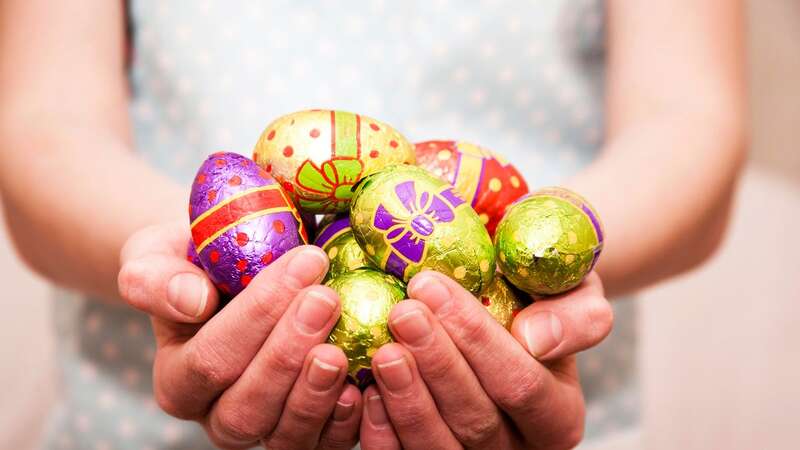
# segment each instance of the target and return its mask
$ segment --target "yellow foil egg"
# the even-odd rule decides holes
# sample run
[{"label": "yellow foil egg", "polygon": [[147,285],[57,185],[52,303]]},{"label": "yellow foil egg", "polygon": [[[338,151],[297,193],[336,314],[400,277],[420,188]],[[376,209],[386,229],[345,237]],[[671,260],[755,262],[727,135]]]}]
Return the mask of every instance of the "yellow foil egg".
[{"label": "yellow foil egg", "polygon": [[397,131],[387,124],[366,116],[348,112],[329,110],[308,110],[282,116],[267,126],[255,146],[253,159],[276,179],[292,196],[298,207],[305,212],[320,213],[343,212],[348,210],[353,193],[352,188],[362,178],[391,164],[413,164],[415,160],[414,147]]},{"label": "yellow foil egg", "polygon": [[462,199],[456,195],[452,186],[419,167],[396,164],[364,179],[356,189],[350,214],[351,224],[355,238],[372,262],[386,272],[406,281],[423,269],[432,269],[448,275],[472,293],[477,294],[491,282],[495,271],[495,254],[490,237],[475,211]]},{"label": "yellow foil egg", "polygon": [[368,268],[363,268],[348,272],[330,280],[325,284],[337,292],[341,300],[341,315],[328,340],[342,349],[348,358],[348,373],[359,386],[363,387],[372,380],[371,367],[372,356],[381,346],[393,341],[388,326],[388,318],[392,307],[406,297],[405,284],[393,276]]}]

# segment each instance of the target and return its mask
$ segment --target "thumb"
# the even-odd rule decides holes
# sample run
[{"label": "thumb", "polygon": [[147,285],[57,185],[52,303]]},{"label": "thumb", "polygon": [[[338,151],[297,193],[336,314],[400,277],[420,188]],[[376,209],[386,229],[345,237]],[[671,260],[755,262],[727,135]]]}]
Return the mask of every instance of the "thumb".
[{"label": "thumb", "polygon": [[122,267],[118,277],[119,293],[126,302],[133,307],[165,321],[179,323],[202,323],[212,316],[217,309],[219,302],[219,296],[214,286],[203,271],[183,258],[159,254],[152,254],[127,261]]}]

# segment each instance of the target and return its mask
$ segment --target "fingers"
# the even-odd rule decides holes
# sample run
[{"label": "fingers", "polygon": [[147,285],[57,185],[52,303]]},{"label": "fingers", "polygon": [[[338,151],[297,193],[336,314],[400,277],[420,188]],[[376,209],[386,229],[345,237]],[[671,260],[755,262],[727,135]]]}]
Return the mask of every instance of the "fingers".
[{"label": "fingers", "polygon": [[512,325],[512,334],[535,357],[541,361],[550,361],[591,348],[600,343],[611,331],[613,320],[613,310],[604,296],[599,276],[592,272],[578,288],[565,294],[540,300],[527,307],[518,314]]},{"label": "fingers", "polygon": [[538,442],[553,430],[564,430],[575,425],[575,416],[582,407],[582,397],[575,394],[574,377],[568,375],[567,382],[556,376],[538,362],[500,325],[490,316],[481,303],[459,285],[444,275],[433,271],[425,271],[414,277],[407,286],[409,295],[425,303],[438,319],[477,377],[486,392],[500,409],[506,412],[526,439],[532,442]]},{"label": "fingers", "polygon": [[216,290],[204,272],[183,258],[161,254],[149,254],[130,260],[123,265],[118,277],[118,284],[121,297],[130,305],[148,314],[170,322],[181,323],[200,323],[205,321],[217,310],[219,298]]},{"label": "fingers", "polygon": [[[339,299],[334,291],[324,286],[313,286],[302,291],[275,327],[274,331],[235,383],[222,394],[212,408],[209,418],[210,431],[222,446],[234,445],[259,439],[272,433],[276,428],[289,393],[299,376],[308,352],[318,344],[324,342],[339,316]],[[340,369],[334,378],[332,364],[328,364],[311,371],[329,384],[317,390],[328,390],[337,379],[345,377]],[[337,391],[331,400],[331,406],[335,403]],[[308,415],[314,412],[304,411]]]},{"label": "fingers", "polygon": [[403,448],[398,437],[393,428],[387,412],[378,389],[375,385],[370,385],[365,391],[363,395],[364,409],[363,407],[360,431],[360,444],[363,450],[399,450]]},{"label": "fingers", "polygon": [[438,412],[436,405],[419,373],[413,356],[400,344],[389,344],[380,348],[373,357],[372,366],[383,403],[396,433],[405,448],[437,448],[448,449],[461,447]]},{"label": "fingers", "polygon": [[510,435],[496,406],[486,393],[470,367],[442,326],[425,304],[415,300],[407,300],[396,305],[390,315],[389,323],[392,334],[412,355],[420,374],[433,398],[440,414],[460,443],[467,448],[505,448],[510,441]]},{"label": "fingers", "polygon": [[[313,448],[317,446],[322,430],[337,406],[337,400],[343,390],[347,367],[347,359],[341,349],[330,344],[320,344],[312,349],[307,356],[305,364],[288,397],[276,428],[263,442],[266,448]],[[355,429],[349,439],[355,438]],[[350,404],[351,411],[354,404]]]},{"label": "fingers", "polygon": [[[196,334],[187,341],[182,336],[182,328],[171,322],[154,320],[154,329],[159,347],[154,366],[155,396],[163,410],[177,417],[193,419],[202,417],[207,413],[210,403],[237,380],[248,366],[299,291],[307,286],[318,283],[327,271],[327,258],[318,247],[304,246],[288,252],[258,274],[246,288],[198,330]],[[299,358],[306,356],[304,351]]]},{"label": "fingers", "polygon": [[342,391],[336,403],[332,416],[323,431],[319,441],[318,450],[349,450],[353,448],[358,440],[358,433],[361,420],[362,398],[361,394],[358,388],[347,383]]}]

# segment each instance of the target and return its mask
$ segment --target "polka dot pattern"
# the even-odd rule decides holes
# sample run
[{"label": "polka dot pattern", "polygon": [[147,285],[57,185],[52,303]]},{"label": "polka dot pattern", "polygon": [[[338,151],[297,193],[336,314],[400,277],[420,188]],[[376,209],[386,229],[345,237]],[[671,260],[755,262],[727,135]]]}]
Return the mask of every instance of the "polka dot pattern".
[{"label": "polka dot pattern", "polygon": [[[464,139],[497,150],[517,167],[532,187],[556,184],[589,162],[602,141],[602,47],[603,17],[600,0],[539,0],[530,3],[505,0],[470,2],[409,0],[401,3],[367,0],[354,7],[340,0],[321,2],[310,8],[300,2],[190,1],[131,0],[135,53],[131,73],[133,99],[130,107],[137,147],[145,160],[187,187],[194,179],[198,162],[211,152],[229,148],[248,156],[265,125],[280,114],[312,107],[352,110],[387,121],[413,141],[442,138]],[[199,425],[170,418],[159,410],[152,396],[153,335],[146,315],[60,293],[55,303],[65,395],[53,417],[44,448],[149,450],[186,448],[213,449]],[[615,331],[600,347],[578,355],[587,401],[587,440],[638,423],[633,302],[615,302]],[[326,139],[325,133],[307,129],[308,139]],[[266,265],[276,257],[269,251],[260,256]],[[378,124],[368,123],[369,131],[380,132]],[[244,284],[250,281],[245,270],[239,281]],[[221,189],[237,186],[230,178]],[[515,186],[512,178],[498,181]],[[248,246],[260,238],[250,235]],[[391,147],[364,149],[379,152]],[[266,138],[276,139],[275,129]]]}]

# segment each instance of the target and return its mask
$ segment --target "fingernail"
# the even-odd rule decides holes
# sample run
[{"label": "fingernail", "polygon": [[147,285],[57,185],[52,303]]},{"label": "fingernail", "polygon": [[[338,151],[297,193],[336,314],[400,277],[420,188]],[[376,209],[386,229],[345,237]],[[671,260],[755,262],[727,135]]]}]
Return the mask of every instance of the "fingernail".
[{"label": "fingernail", "polygon": [[304,287],[314,283],[321,279],[327,270],[328,264],[328,260],[321,250],[310,247],[306,247],[292,257],[287,266],[287,275],[295,279]]},{"label": "fingernail", "polygon": [[432,330],[427,318],[421,310],[417,309],[413,309],[396,318],[391,322],[392,330],[402,342],[412,345],[422,344],[427,337],[431,335]]},{"label": "fingernail", "polygon": [[423,301],[435,314],[439,315],[445,312],[451,299],[450,291],[435,275],[423,273],[413,280],[408,289],[410,297]]},{"label": "fingernail", "polygon": [[536,313],[524,323],[525,340],[529,351],[534,357],[539,357],[544,356],[555,348],[561,343],[563,336],[563,330],[561,321],[557,316],[550,311]]},{"label": "fingernail", "polygon": [[389,420],[380,395],[373,395],[367,399],[367,412],[371,423],[376,426],[380,426],[388,424]]},{"label": "fingernail", "polygon": [[329,321],[336,307],[336,302],[322,293],[313,290],[306,293],[299,306],[296,313],[296,321],[301,331],[307,334],[314,334],[320,331]]},{"label": "fingernail", "polygon": [[377,364],[380,377],[386,387],[391,391],[400,391],[409,386],[412,381],[412,376],[410,368],[404,356],[397,359],[383,364]]},{"label": "fingernail", "polygon": [[177,311],[187,316],[195,318],[200,316],[204,310],[206,305],[208,294],[208,289],[206,283],[197,275],[190,273],[181,273],[172,277],[168,283],[167,292],[167,302]]},{"label": "fingernail", "polygon": [[333,417],[334,421],[344,421],[351,417],[354,409],[354,403],[351,402],[349,403],[338,401],[334,410]]},{"label": "fingernail", "polygon": [[338,367],[322,361],[315,357],[312,361],[307,372],[307,380],[312,386],[320,390],[326,390],[331,388],[337,380],[341,369]]}]

